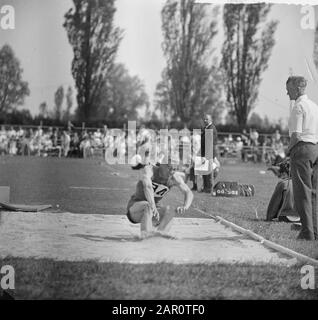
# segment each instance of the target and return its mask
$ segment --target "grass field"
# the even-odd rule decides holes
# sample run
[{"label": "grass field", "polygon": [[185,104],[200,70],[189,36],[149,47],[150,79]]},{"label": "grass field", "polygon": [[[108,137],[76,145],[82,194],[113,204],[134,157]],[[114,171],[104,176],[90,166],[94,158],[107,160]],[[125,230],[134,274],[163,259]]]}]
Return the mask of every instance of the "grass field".
[{"label": "grass field", "polygon": [[[112,299],[317,299],[318,295],[317,290],[301,290],[300,285],[300,265],[288,268],[268,265],[252,266],[239,264],[235,265],[174,265],[170,264],[140,265],[109,263],[97,263],[92,261],[78,262],[59,262],[48,260],[25,259],[8,257],[0,261],[0,265],[9,264],[14,265],[16,272],[16,289],[14,293],[15,298],[46,299],[63,298],[84,299],[89,298]],[[31,204],[40,203],[53,205],[54,212],[67,211],[75,213],[104,214],[124,214],[126,204],[131,194],[139,174],[126,166],[109,166],[100,160],[6,157],[1,157],[0,162],[0,185],[9,185],[11,189],[11,202]],[[256,188],[256,197],[234,199],[213,197],[200,193],[195,194],[194,206],[209,213],[218,215],[245,228],[250,229],[268,239],[314,258],[318,258],[318,249],[317,242],[296,241],[297,231],[291,231],[289,224],[264,222],[267,205],[277,181],[271,173],[259,174],[265,167],[255,164],[240,164],[223,164],[219,179],[254,184]],[[178,190],[168,194],[167,202],[181,201],[182,197]],[[204,217],[193,210],[189,210],[185,216]]]},{"label": "grass field", "polygon": [[14,266],[16,271],[16,289],[13,293],[15,298],[34,299],[133,299],[193,299],[197,300],[224,299],[318,299],[318,290],[302,290],[299,283],[300,279],[300,273],[298,267],[288,268],[273,266],[251,266],[243,264],[236,265],[218,264],[208,266],[200,264],[194,265],[152,264],[136,265],[113,263],[97,263],[93,261],[81,262],[59,262],[43,259],[39,260],[31,259],[9,258],[1,262]]}]

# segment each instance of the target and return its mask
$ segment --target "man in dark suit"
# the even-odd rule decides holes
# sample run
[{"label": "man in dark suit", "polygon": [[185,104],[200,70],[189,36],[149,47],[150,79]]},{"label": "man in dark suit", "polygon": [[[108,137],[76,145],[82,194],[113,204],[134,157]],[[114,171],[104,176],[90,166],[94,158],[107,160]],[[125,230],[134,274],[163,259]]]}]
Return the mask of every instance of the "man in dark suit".
[{"label": "man in dark suit", "polygon": [[[217,157],[217,147],[216,149],[217,141],[217,132],[216,128],[213,123],[211,114],[205,114],[204,119],[204,125],[205,125],[201,133],[201,157],[205,157],[207,160],[211,160],[215,157]],[[202,191],[207,193],[211,193],[213,187],[212,182],[212,174],[208,174],[210,175],[203,175],[203,189]],[[211,151],[213,150],[213,156],[211,152]],[[212,149],[212,145],[213,143],[213,147]]]}]

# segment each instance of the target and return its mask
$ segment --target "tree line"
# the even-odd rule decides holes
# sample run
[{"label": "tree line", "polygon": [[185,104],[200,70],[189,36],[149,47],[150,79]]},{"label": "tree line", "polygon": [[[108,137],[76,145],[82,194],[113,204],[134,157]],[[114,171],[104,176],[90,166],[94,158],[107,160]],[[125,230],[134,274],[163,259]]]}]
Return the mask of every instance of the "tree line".
[{"label": "tree line", "polygon": [[[275,43],[274,37],[278,21],[267,21],[271,5],[263,3],[251,4],[226,4],[222,7],[196,4],[194,0],[167,0],[162,8],[161,15],[163,39],[162,48],[166,64],[156,88],[155,96],[152,108],[142,80],[135,76],[130,75],[125,65],[116,62],[117,53],[125,31],[114,25],[114,16],[116,12],[115,0],[73,0],[73,7],[66,12],[63,25],[73,52],[73,59],[70,67],[76,90],[76,104],[73,100],[74,93],[72,87],[58,87],[54,96],[54,108],[50,111],[46,101],[40,104],[38,118],[53,119],[57,122],[73,121],[91,123],[101,122],[120,124],[143,117],[144,121],[166,125],[173,122],[180,122],[191,127],[195,126],[203,113],[211,113],[217,122],[227,113],[226,119],[239,128],[247,126],[251,112],[257,104],[258,90],[262,80],[262,75],[268,66],[268,62]],[[22,79],[22,70],[19,62],[10,46],[6,45],[0,49],[0,110],[2,118],[16,110],[30,93],[28,83]],[[217,55],[215,45],[218,27],[218,18],[221,10],[224,34],[221,55]],[[66,105],[63,110],[64,100]]]}]

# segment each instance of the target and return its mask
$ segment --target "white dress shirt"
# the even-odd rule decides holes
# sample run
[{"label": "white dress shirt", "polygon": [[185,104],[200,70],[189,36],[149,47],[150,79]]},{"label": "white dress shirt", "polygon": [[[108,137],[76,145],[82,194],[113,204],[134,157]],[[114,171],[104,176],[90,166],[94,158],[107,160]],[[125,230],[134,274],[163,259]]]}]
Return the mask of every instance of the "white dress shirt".
[{"label": "white dress shirt", "polygon": [[318,143],[318,106],[305,95],[301,95],[296,101],[291,111],[289,121],[289,135],[291,136],[293,132],[299,133],[300,142],[301,141],[314,143]]}]

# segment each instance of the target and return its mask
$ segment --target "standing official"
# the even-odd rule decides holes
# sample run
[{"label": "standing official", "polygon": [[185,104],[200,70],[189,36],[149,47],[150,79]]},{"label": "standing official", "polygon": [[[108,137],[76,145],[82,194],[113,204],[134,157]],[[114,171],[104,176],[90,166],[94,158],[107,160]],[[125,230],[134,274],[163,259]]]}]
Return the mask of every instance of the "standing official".
[{"label": "standing official", "polygon": [[[204,125],[205,125],[201,133],[201,156],[206,158],[207,160],[211,160],[217,156],[217,147],[216,149],[217,141],[217,131],[212,121],[212,117],[209,113],[204,116]],[[203,175],[203,189],[202,191],[207,193],[211,193],[213,187],[212,182],[212,174],[208,174],[210,175]],[[213,146],[213,158],[208,159],[209,155],[208,154],[208,150],[206,150],[206,146],[211,148],[212,150],[212,144]],[[212,130],[213,132],[213,142],[211,138],[211,137],[206,130]]]},{"label": "standing official", "polygon": [[291,174],[294,191],[294,197],[296,209],[300,217],[302,228],[297,239],[318,240],[317,203],[318,177],[318,107],[314,102],[309,99],[305,93],[307,82],[305,78],[297,76],[293,76],[288,78],[286,85],[287,93],[291,101],[295,99],[295,103],[291,111],[289,121],[289,126],[290,144],[287,153],[290,157],[291,161]]}]

